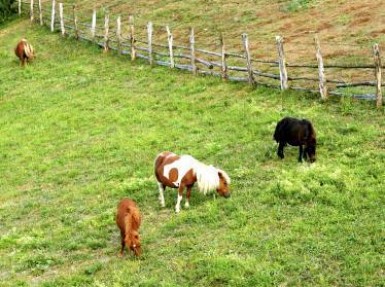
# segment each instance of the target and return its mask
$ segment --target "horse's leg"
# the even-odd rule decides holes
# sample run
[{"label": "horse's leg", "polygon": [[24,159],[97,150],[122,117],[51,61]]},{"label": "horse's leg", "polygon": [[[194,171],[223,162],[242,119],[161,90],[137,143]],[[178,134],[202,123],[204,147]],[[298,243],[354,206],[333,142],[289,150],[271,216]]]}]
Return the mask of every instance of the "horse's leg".
[{"label": "horse's leg", "polygon": [[182,200],[183,196],[184,185],[182,184],[181,184],[178,189],[178,191],[177,202],[175,208],[176,213],[179,213],[180,211],[180,204]]},{"label": "horse's leg", "polygon": [[302,158],[304,150],[302,145],[299,145],[299,156],[298,161],[301,162],[302,162]]},{"label": "horse's leg", "polygon": [[158,181],[159,193],[159,199],[161,206],[161,207],[165,207],[165,202],[164,195],[165,185],[159,182]]},{"label": "horse's leg", "polygon": [[307,160],[308,152],[308,148],[309,147],[305,146],[303,154],[303,159],[304,157],[305,161]]},{"label": "horse's leg", "polygon": [[185,208],[189,208],[190,206],[190,204],[189,203],[191,194],[192,186],[187,186],[186,196],[185,207]]},{"label": "horse's leg", "polygon": [[121,232],[121,247],[120,256],[123,256],[123,254],[125,246],[124,234]]},{"label": "horse's leg", "polygon": [[277,150],[277,154],[282,160],[284,157],[284,155],[283,151],[285,144],[285,142],[281,141],[280,143],[279,141],[278,152]]}]

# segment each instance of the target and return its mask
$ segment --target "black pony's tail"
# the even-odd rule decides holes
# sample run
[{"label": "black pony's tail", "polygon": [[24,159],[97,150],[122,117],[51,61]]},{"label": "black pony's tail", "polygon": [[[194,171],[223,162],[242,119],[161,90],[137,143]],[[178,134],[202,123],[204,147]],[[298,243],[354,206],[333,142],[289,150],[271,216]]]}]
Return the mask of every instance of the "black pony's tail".
[{"label": "black pony's tail", "polygon": [[277,123],[273,137],[273,139],[277,142],[279,142],[281,139],[282,132],[287,124],[287,120],[288,119],[284,118]]}]

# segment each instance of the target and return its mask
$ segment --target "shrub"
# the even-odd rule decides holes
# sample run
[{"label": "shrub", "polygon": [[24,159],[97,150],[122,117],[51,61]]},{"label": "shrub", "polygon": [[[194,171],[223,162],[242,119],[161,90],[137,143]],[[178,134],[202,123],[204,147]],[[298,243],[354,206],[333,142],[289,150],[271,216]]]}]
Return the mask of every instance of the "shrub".
[{"label": "shrub", "polygon": [[0,23],[1,23],[8,19],[9,16],[17,12],[16,11],[16,10],[14,6],[13,7],[14,0],[0,0]]}]

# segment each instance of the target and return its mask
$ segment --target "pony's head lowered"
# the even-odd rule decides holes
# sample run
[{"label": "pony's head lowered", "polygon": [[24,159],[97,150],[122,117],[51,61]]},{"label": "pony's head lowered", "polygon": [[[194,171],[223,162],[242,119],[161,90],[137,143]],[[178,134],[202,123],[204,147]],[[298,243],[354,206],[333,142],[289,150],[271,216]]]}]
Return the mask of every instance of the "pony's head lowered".
[{"label": "pony's head lowered", "polygon": [[208,166],[202,164],[196,170],[196,175],[197,179],[198,189],[205,194],[209,191],[215,189],[218,194],[226,198],[230,197],[230,189],[229,191],[230,178],[225,171],[218,169],[212,165]]},{"label": "pony's head lowered", "polygon": [[306,137],[305,141],[306,141],[304,153],[305,155],[305,157],[309,157],[309,161],[312,163],[316,161],[316,133],[313,126],[311,122],[307,120],[302,120],[302,121],[305,125],[307,129],[306,134],[305,132]]}]

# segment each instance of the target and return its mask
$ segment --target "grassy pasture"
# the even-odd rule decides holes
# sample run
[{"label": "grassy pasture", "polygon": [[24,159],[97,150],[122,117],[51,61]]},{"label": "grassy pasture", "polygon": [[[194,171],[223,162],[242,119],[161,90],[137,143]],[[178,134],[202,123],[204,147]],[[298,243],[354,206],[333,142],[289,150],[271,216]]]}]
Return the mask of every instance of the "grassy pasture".
[{"label": "grassy pasture", "polygon": [[[0,29],[0,286],[383,286],[385,279],[385,225],[384,114],[371,103],[344,98],[332,99],[325,104],[312,95],[259,88],[253,89],[244,84],[234,84],[207,77],[198,77],[158,67],[151,68],[140,61],[133,63],[114,54],[104,54],[96,47],[52,34],[35,26],[30,29],[28,21],[16,21]],[[175,191],[166,191],[166,208],[160,209],[152,165],[156,154],[164,150],[191,154],[204,162],[213,164],[227,171],[232,179],[232,197],[228,199],[193,192],[190,209],[174,215]],[[272,136],[276,122],[285,115],[309,118],[314,123],[318,136],[318,159],[314,165],[296,163],[297,148],[286,148],[284,161],[278,160]],[[118,259],[119,235],[113,219],[116,205],[121,197],[130,197],[136,200],[143,214],[142,235],[144,255],[140,261],[128,256]],[[27,37],[35,46],[38,54],[35,62],[22,70],[11,50],[21,36]]]}]

